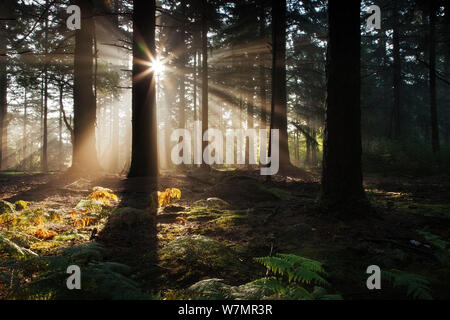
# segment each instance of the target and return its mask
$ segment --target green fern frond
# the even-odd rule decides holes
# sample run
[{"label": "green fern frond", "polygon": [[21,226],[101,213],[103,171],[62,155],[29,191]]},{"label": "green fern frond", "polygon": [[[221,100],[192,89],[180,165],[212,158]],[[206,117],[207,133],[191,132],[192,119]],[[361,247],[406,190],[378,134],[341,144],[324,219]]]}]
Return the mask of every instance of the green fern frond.
[{"label": "green fern frond", "polygon": [[389,271],[383,271],[382,276],[390,282],[391,282],[394,288],[406,288],[407,295],[414,299],[427,300],[432,300],[431,292],[429,286],[429,281],[420,275],[408,273],[403,272],[399,270],[393,270]]},{"label": "green fern frond", "polygon": [[291,267],[292,267],[292,263],[289,262],[282,258],[278,257],[263,257],[261,258],[255,258],[255,261],[259,262],[276,275],[277,274],[284,276],[286,272],[288,272]]},{"label": "green fern frond", "polygon": [[317,273],[307,269],[299,267],[292,271],[288,273],[289,275],[289,282],[295,281],[307,284],[312,284],[314,283],[320,285],[328,285],[328,282],[324,279]]},{"label": "green fern frond", "polygon": [[290,254],[277,254],[276,256],[272,257],[255,258],[256,261],[264,265],[265,267],[276,275],[287,276],[290,283],[293,281],[310,284],[328,285],[327,281],[320,274],[326,274],[321,262]]},{"label": "green fern frond", "polygon": [[321,262],[310,259],[295,255],[291,254],[278,254],[277,256],[282,258],[284,260],[292,264],[293,267],[301,267],[317,273],[326,274],[326,273]]}]

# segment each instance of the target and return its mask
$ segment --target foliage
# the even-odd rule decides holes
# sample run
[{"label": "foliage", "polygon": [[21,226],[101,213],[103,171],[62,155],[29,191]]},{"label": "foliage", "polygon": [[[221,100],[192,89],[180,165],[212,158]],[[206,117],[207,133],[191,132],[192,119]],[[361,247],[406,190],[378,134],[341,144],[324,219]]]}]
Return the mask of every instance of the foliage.
[{"label": "foliage", "polygon": [[0,214],[10,213],[8,214],[10,214],[15,212],[15,208],[14,205],[6,201],[2,200],[0,200]]},{"label": "foliage", "polygon": [[50,230],[47,230],[43,228],[40,228],[36,230],[34,234],[37,238],[44,240],[47,240],[52,239],[59,234],[55,232]]},{"label": "foliage", "polygon": [[443,240],[438,236],[429,232],[423,231],[418,231],[418,233],[424,237],[427,241],[437,248],[442,249],[440,250],[445,250],[447,246],[447,242]]},{"label": "foliage", "polygon": [[98,202],[103,205],[109,206],[111,205],[111,201],[116,202],[118,201],[118,197],[110,189],[99,187],[98,186],[93,188],[93,191],[88,197],[89,200],[93,200]]},{"label": "foliage", "polygon": [[167,188],[164,192],[156,191],[155,192],[151,194],[151,208],[154,209],[164,207],[170,204],[172,200],[177,199],[181,199],[181,192],[179,189],[175,188]]},{"label": "foliage", "polygon": [[414,299],[427,300],[431,300],[432,298],[429,286],[429,282],[423,277],[419,275],[410,273],[406,273],[402,271],[396,269],[388,271],[382,271],[382,277],[388,280],[392,284],[394,288],[405,288],[407,295]]},{"label": "foliage", "polygon": [[8,238],[4,232],[0,233],[0,247],[1,251],[5,252],[11,255],[12,256],[20,258],[30,256],[37,256],[37,254],[30,250],[26,248],[20,246],[13,241],[9,239]]},{"label": "foliage", "polygon": [[321,285],[328,285],[327,281],[320,276],[326,273],[320,262],[291,254],[278,254],[277,256],[271,257],[255,258],[256,261],[264,265],[265,267],[276,275],[287,276],[289,282],[299,282],[307,284],[315,283]]},{"label": "foliage", "polygon": [[229,275],[234,271],[239,269],[238,258],[238,249],[225,242],[220,242],[204,236],[196,235],[191,236],[181,236],[170,242],[160,250],[160,260],[163,266],[171,269],[174,276],[178,277],[179,281],[197,281],[203,273],[214,273],[220,276]]},{"label": "foliage", "polygon": [[[257,300],[275,299],[298,300],[329,300],[342,299],[341,295],[329,295],[325,289],[321,287],[315,286],[311,292],[299,285],[302,283],[310,284],[315,283],[327,286],[328,282],[321,277],[325,272],[320,262],[290,254],[279,254],[275,257],[270,257],[256,258],[255,260],[264,265],[269,270],[276,274],[275,276],[258,279],[240,286],[231,286],[223,283],[221,279],[208,279],[200,281],[188,288],[187,292],[191,293],[197,298],[204,299]],[[284,276],[288,277],[289,281],[284,281]]]},{"label": "foliage", "polygon": [[[22,264],[22,269],[28,271],[28,276],[32,276],[33,280],[25,284],[17,284],[13,294],[15,298],[26,299],[117,299],[123,300],[126,299],[150,299],[156,297],[149,294],[143,293],[139,288],[138,284],[130,279],[131,271],[129,267],[123,264],[112,262],[102,261],[105,249],[97,243],[87,243],[81,245],[69,247],[61,250],[59,254],[54,256],[46,256],[25,260]],[[66,270],[69,265],[77,265],[81,268],[82,290],[67,290],[66,283],[67,275]]]},{"label": "foliage", "polygon": [[450,259],[450,249],[448,249],[448,242],[444,240],[440,237],[439,236],[429,232],[425,231],[418,231],[418,233],[424,237],[426,241],[430,243],[431,245],[435,247],[437,252],[434,253],[435,257],[442,263],[447,263]]},{"label": "foliage", "polygon": [[18,201],[16,201],[14,205],[16,210],[20,211],[21,210],[27,209],[30,204],[31,203],[26,201],[20,200]]}]

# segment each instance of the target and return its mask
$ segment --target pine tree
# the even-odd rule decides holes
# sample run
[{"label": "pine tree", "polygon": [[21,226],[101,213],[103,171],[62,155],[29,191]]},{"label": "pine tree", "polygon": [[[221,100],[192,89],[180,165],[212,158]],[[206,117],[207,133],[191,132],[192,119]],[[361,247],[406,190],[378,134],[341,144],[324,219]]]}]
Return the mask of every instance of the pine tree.
[{"label": "pine tree", "polygon": [[322,184],[322,200],[332,206],[340,206],[349,204],[353,201],[365,200],[365,194],[362,184],[361,154],[362,150],[361,142],[360,79],[360,42],[361,38],[360,27],[360,0],[339,1],[335,0],[328,1],[329,29],[327,64],[327,85],[326,116]]},{"label": "pine tree", "polygon": [[156,109],[156,96],[155,75],[148,64],[151,63],[151,59],[156,59],[155,36],[155,17],[156,5],[155,0],[144,1],[134,0],[133,15],[133,75],[132,98],[132,155],[131,166],[127,177],[158,177],[158,171]]}]

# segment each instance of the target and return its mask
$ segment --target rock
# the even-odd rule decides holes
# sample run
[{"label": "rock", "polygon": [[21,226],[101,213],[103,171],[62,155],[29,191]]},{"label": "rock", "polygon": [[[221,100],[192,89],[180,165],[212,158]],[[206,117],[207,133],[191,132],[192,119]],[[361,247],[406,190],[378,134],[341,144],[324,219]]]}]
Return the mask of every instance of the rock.
[{"label": "rock", "polygon": [[230,206],[231,205],[227,202],[219,198],[213,197],[215,198],[209,198],[206,200],[207,204],[207,206],[212,207],[216,207],[221,208]]}]

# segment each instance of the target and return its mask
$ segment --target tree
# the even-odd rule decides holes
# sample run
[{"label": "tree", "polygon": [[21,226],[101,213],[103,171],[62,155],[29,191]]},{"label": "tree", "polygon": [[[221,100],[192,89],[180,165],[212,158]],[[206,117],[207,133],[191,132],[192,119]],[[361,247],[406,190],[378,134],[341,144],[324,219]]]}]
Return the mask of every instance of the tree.
[{"label": "tree", "polygon": [[331,206],[340,206],[345,205],[352,201],[357,201],[365,199],[365,194],[362,183],[361,152],[362,154],[361,137],[360,82],[360,59],[361,55],[360,48],[361,35],[360,30],[360,0],[351,0],[345,1],[329,0],[328,7],[329,30],[327,56],[327,83],[326,116],[322,181],[322,200]]},{"label": "tree", "polygon": [[[450,80],[450,23],[450,2],[447,1],[445,4],[445,8],[444,25],[446,32],[443,36],[446,36],[445,49],[445,70],[444,70],[447,75],[447,79]],[[446,113],[447,117],[446,128],[446,139],[448,144],[450,141],[450,94],[447,94],[446,105]],[[450,92],[449,86],[447,88],[447,92]]]},{"label": "tree", "polygon": [[[266,92],[267,88],[266,81],[266,75],[265,68],[266,68],[264,60],[264,52],[260,52],[258,57],[259,67],[259,87],[260,91],[261,125],[260,123],[261,129],[266,129],[267,123],[267,111]],[[263,4],[260,4],[259,21],[259,35],[262,41],[266,41],[266,23],[265,8]]]},{"label": "tree", "polygon": [[8,19],[12,19],[9,15],[11,7],[11,1],[1,1],[0,6],[0,76],[0,170],[5,169],[6,159],[6,151],[7,141],[6,137],[7,121],[7,111],[8,107],[7,102],[7,83],[8,79],[7,74],[7,58],[8,40],[7,29],[6,27]]},{"label": "tree", "polygon": [[48,39],[49,27],[48,0],[46,0],[45,4],[46,8],[44,24],[44,64],[43,77],[44,87],[43,116],[43,140],[42,144],[41,165],[41,170],[44,172],[48,172],[48,97],[49,99],[48,88],[49,81],[48,76],[48,65],[49,43]]},{"label": "tree", "polygon": [[402,134],[402,104],[401,100],[402,80],[402,76],[401,74],[402,70],[400,48],[400,15],[398,11],[398,1],[394,1],[393,16],[394,20],[393,33],[393,64],[394,80],[393,84],[394,92],[394,101],[392,113],[391,125],[390,132],[390,136],[394,136],[398,140]]},{"label": "tree", "polygon": [[[202,136],[204,136],[208,129],[209,122],[208,117],[209,110],[208,105],[208,54],[208,34],[207,36],[208,31],[207,8],[208,4],[207,0],[202,0],[202,26],[201,24],[202,30],[201,40],[202,44],[202,95]],[[202,150],[206,150],[208,142],[203,140],[202,145]],[[202,160],[202,168],[208,167]]]},{"label": "tree", "polygon": [[286,81],[286,0],[272,0],[272,36],[273,42],[272,81],[272,95],[271,118],[271,129],[278,129],[279,133],[280,171],[291,166],[289,153],[287,123],[287,104]]},{"label": "tree", "polygon": [[157,139],[156,108],[156,96],[155,75],[150,66],[151,60],[156,58],[155,35],[155,13],[156,7],[155,0],[143,1],[134,0],[133,13],[133,70],[132,74],[133,78],[132,91],[132,155],[131,166],[127,177],[158,177]]},{"label": "tree", "polygon": [[96,103],[93,91],[93,61],[94,57],[93,50],[94,29],[93,14],[93,3],[89,0],[77,0],[73,3],[77,5],[81,8],[82,18],[82,28],[75,33],[74,83],[74,111],[73,134],[73,153],[72,170],[76,172],[83,171],[96,171],[100,168],[97,157],[95,134],[96,114]]},{"label": "tree", "polygon": [[431,133],[432,149],[434,154],[438,154],[440,151],[439,126],[438,123],[437,106],[436,71],[436,26],[437,12],[439,7],[436,0],[429,0],[428,4],[429,16],[429,37],[428,41],[429,45],[429,87],[430,109]]}]

